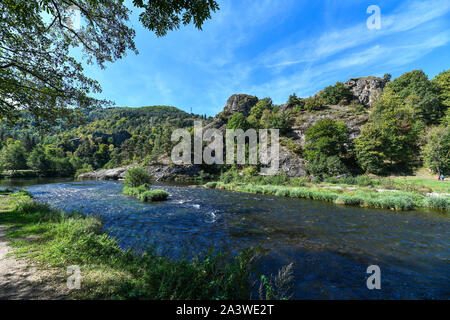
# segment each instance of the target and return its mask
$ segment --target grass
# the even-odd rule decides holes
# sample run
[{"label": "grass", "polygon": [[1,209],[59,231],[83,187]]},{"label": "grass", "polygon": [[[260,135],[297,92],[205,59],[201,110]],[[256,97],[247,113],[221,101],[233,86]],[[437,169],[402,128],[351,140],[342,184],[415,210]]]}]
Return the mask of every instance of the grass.
[{"label": "grass", "polygon": [[351,205],[370,208],[386,209],[400,211],[405,211],[420,208],[430,208],[450,212],[450,197],[445,197],[437,198],[427,197],[419,193],[396,191],[379,192],[375,190],[364,189],[358,190],[336,189],[331,189],[318,185],[311,185],[307,187],[297,187],[278,185],[261,185],[237,183],[210,182],[205,185],[206,187],[227,190],[260,194],[273,195],[282,197],[299,198],[324,201],[344,205]]},{"label": "grass", "polygon": [[253,263],[256,251],[251,249],[246,250],[235,256],[215,251],[211,251],[190,261],[183,259],[174,260],[157,254],[151,250],[142,255],[137,255],[130,251],[122,251],[116,240],[103,233],[101,220],[91,217],[86,217],[76,213],[68,214],[54,210],[47,205],[35,203],[25,191],[14,194],[0,194],[0,203],[3,209],[0,215],[0,224],[10,227],[7,237],[11,239],[10,243],[15,249],[15,254],[20,257],[25,257],[45,268],[57,269],[62,278],[67,277],[66,272],[68,266],[79,265],[82,275],[82,285],[80,290],[73,291],[71,298],[94,299],[250,299],[254,274]]},{"label": "grass", "polygon": [[148,188],[146,185],[142,185],[138,187],[136,187],[124,186],[123,191],[124,194],[135,197],[142,201],[143,202],[150,202],[165,201],[169,197],[169,193],[163,190],[148,190]]}]

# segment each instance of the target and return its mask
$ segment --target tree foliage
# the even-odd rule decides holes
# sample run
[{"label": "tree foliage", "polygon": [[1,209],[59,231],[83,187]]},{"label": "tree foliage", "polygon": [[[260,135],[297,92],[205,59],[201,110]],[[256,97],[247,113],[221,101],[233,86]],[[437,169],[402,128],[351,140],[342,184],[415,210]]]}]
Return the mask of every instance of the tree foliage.
[{"label": "tree foliage", "polygon": [[338,82],[333,86],[329,86],[323,89],[320,94],[321,98],[328,104],[332,105],[343,104],[348,104],[351,100],[353,96],[353,94],[349,88],[345,86],[343,82]]},{"label": "tree foliage", "polygon": [[433,83],[437,86],[439,98],[444,108],[449,108],[450,106],[450,69],[445,71],[444,71],[437,75],[432,80]]},{"label": "tree foliage", "polygon": [[436,127],[431,130],[429,135],[428,142],[424,149],[424,155],[425,165],[431,170],[435,173],[442,173],[447,174],[450,170],[450,127],[446,126],[447,127],[442,126],[440,127]]},{"label": "tree foliage", "polygon": [[26,169],[26,151],[24,145],[20,141],[9,139],[6,145],[1,149],[0,154],[0,167],[7,170],[17,170]]},{"label": "tree foliage", "polygon": [[388,83],[387,88],[391,89],[400,99],[404,99],[414,110],[420,118],[427,124],[438,124],[445,112],[445,108],[439,99],[439,87],[434,82],[430,81],[425,73],[421,70],[416,70],[405,73],[399,77]]},{"label": "tree foliage", "polygon": [[241,113],[235,113],[230,119],[227,124],[227,129],[232,129],[234,130],[241,129],[245,131],[249,129],[250,127],[250,125],[247,120],[245,116]]},{"label": "tree foliage", "polygon": [[307,168],[313,175],[322,179],[327,176],[332,175],[337,175],[345,173],[348,171],[342,161],[342,157],[346,155],[349,142],[348,128],[345,123],[326,118],[328,119],[320,119],[317,123],[306,131],[306,144],[304,154],[305,157],[308,162]]},{"label": "tree foliage", "polygon": [[[19,115],[18,110],[28,110],[37,121],[44,119],[52,121],[61,116],[68,117],[78,115],[71,112],[72,108],[85,108],[108,103],[91,97],[101,91],[99,83],[85,75],[82,64],[69,54],[75,48],[82,51],[88,64],[96,63],[103,69],[107,63],[123,58],[129,51],[137,53],[134,42],[135,31],[128,25],[130,10],[125,6],[124,1],[108,0],[43,0],[37,1],[5,0],[0,3],[0,117],[5,117],[11,122],[17,121]],[[163,0],[152,1],[134,0],[134,5],[144,10],[139,17],[143,25],[160,36],[166,34],[168,30],[178,29],[180,23],[187,24],[192,20],[197,28],[201,28],[204,21],[210,18],[210,12],[218,9],[217,2],[210,0]],[[74,9],[82,17],[80,26],[76,26],[72,21]]]},{"label": "tree foliage", "polygon": [[390,170],[410,170],[417,162],[420,145],[420,141],[419,137],[423,129],[423,123],[417,119],[415,111],[413,108],[405,104],[404,100],[390,88],[386,88],[371,114],[369,123],[364,126],[361,134],[354,142],[358,160],[362,168],[366,171],[372,173],[381,173],[387,168]]},{"label": "tree foliage", "polygon": [[327,118],[320,120],[306,131],[306,144],[304,154],[307,160],[312,160],[316,158],[321,154],[327,156],[343,156],[346,152],[349,141],[348,126],[344,123]]}]

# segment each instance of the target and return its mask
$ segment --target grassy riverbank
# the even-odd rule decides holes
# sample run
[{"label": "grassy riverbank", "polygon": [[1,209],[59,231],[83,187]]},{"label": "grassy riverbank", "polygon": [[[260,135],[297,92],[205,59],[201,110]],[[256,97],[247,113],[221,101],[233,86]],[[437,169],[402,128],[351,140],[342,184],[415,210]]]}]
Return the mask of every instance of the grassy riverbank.
[{"label": "grassy riverbank", "polygon": [[[236,174],[221,176],[220,181],[207,183],[205,187],[218,189],[286,197],[319,200],[344,205],[351,205],[363,207],[395,210],[402,211],[424,208],[439,210],[446,212],[450,212],[450,197],[446,196],[436,197],[426,196],[434,190],[428,185],[406,182],[402,180],[386,178],[352,177],[346,178],[331,178],[323,182],[310,182],[305,178],[295,178],[291,179],[282,176],[266,177],[255,177]],[[441,187],[448,182],[441,182]],[[441,190],[447,191],[443,187]]]},{"label": "grassy riverbank", "polygon": [[[15,250],[15,256],[28,259],[43,269],[56,270],[65,280],[68,266],[76,265],[80,267],[82,276],[81,289],[72,291],[70,298],[88,299],[250,299],[252,287],[250,280],[253,274],[252,263],[256,254],[255,250],[247,250],[234,257],[223,254],[210,253],[192,261],[182,260],[173,260],[150,251],[143,255],[136,255],[129,251],[123,251],[115,240],[102,232],[102,223],[97,219],[76,214],[67,214],[50,208],[46,205],[37,203],[25,192],[12,193],[3,191],[0,195],[0,224],[9,228],[7,235],[11,245]],[[273,292],[264,279],[264,291]]]}]

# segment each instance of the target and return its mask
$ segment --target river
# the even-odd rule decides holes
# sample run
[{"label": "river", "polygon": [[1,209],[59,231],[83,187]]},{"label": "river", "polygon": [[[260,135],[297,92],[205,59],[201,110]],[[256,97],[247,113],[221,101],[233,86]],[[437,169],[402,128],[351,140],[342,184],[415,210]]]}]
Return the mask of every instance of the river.
[{"label": "river", "polygon": [[[37,201],[46,202],[57,208],[67,211],[75,210],[102,218],[106,232],[117,239],[123,248],[132,248],[138,251],[154,246],[162,253],[175,257],[201,252],[213,247],[234,252],[253,246],[261,246],[264,254],[258,263],[259,270],[266,274],[275,273],[283,265],[294,263],[294,299],[450,299],[450,217],[442,213],[413,211],[399,212],[337,205],[318,201],[274,197],[208,189],[168,185],[157,186],[171,193],[167,202],[146,204],[122,194],[122,183],[101,181],[73,182],[60,180],[56,184],[49,181],[22,182],[18,184],[30,192]],[[371,265],[378,265],[381,270],[381,290],[369,290],[366,285],[367,269]],[[9,186],[4,181],[0,186]]]}]

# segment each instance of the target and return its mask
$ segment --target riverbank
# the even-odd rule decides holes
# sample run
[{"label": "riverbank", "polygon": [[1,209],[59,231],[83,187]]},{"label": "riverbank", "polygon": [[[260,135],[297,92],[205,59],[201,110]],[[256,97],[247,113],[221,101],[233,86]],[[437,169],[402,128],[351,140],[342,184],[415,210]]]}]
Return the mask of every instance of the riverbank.
[{"label": "riverbank", "polygon": [[247,250],[232,258],[224,254],[209,253],[190,262],[184,259],[173,260],[149,251],[143,255],[137,255],[130,251],[123,251],[116,241],[103,232],[101,220],[91,217],[86,217],[76,213],[68,214],[52,209],[46,205],[37,203],[25,192],[3,192],[0,196],[0,225],[8,230],[4,235],[13,251],[15,258],[29,265],[36,265],[39,270],[52,270],[51,274],[44,279],[46,283],[53,283],[57,287],[63,287],[67,280],[67,267],[77,265],[81,272],[81,289],[69,291],[65,299],[250,299],[252,289],[250,279],[253,273],[252,262],[256,252],[252,250]]},{"label": "riverbank", "polygon": [[386,209],[400,211],[405,211],[424,208],[429,209],[439,210],[446,213],[450,212],[450,197],[446,196],[439,197],[433,196],[427,196],[418,192],[381,189],[375,189],[371,187],[364,187],[356,185],[351,186],[347,185],[341,186],[340,185],[318,184],[295,181],[291,184],[296,184],[302,186],[286,185],[262,184],[238,182],[224,182],[218,181],[205,184],[205,187],[233,191],[293,198],[299,198],[331,202],[340,205],[350,205],[371,208]]}]

